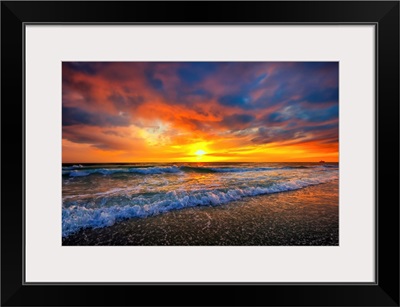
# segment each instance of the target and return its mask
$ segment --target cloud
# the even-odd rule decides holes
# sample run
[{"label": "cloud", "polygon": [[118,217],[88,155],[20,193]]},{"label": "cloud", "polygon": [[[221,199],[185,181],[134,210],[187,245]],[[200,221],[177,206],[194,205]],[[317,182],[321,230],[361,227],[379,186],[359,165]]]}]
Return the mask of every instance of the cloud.
[{"label": "cloud", "polygon": [[337,102],[339,97],[339,92],[337,87],[333,88],[320,89],[315,91],[312,91],[303,98],[306,101],[312,103],[334,102]]},{"label": "cloud", "polygon": [[338,139],[338,126],[337,122],[329,124],[316,124],[309,126],[302,126],[290,127],[290,125],[285,125],[278,127],[259,127],[257,134],[251,141],[258,144],[280,143],[283,144],[296,144],[308,142],[322,142],[326,140]]},{"label": "cloud", "polygon": [[62,120],[63,126],[68,126],[84,124],[86,125],[95,126],[109,127],[116,126],[129,126],[131,123],[129,116],[125,114],[114,115],[101,113],[90,113],[84,110],[78,108],[70,107],[62,107]]},{"label": "cloud", "polygon": [[295,122],[302,121],[303,124],[308,122],[313,123],[323,122],[333,120],[338,118],[339,112],[337,104],[323,108],[308,108],[303,105],[299,104],[294,104],[285,107],[277,111],[275,111],[265,116],[264,121],[266,123],[270,123],[274,124],[278,123]]},{"label": "cloud", "polygon": [[197,84],[205,79],[215,72],[218,68],[218,64],[210,62],[193,62],[191,63],[182,63],[177,70],[177,74],[180,79],[182,83],[193,85]]},{"label": "cloud", "polygon": [[146,99],[143,96],[139,95],[123,95],[116,93],[114,93],[109,96],[108,95],[108,100],[114,105],[116,109],[121,110],[128,110],[128,109],[137,107],[143,103],[144,103]]},{"label": "cloud", "polygon": [[137,150],[143,151],[146,146],[145,141],[133,132],[130,128],[124,127],[120,127],[104,131],[101,127],[80,125],[78,126],[67,126],[63,127],[62,135],[63,139],[67,140],[74,143],[82,144],[86,144],[92,147],[104,150],[113,151],[120,151],[131,152]]},{"label": "cloud", "polygon": [[158,78],[157,79],[152,71],[147,71],[146,76],[146,78],[148,82],[152,88],[159,91],[163,90],[164,85],[162,80]]},{"label": "cloud", "polygon": [[255,116],[248,114],[235,114],[227,116],[220,122],[226,127],[231,128],[238,128],[240,127],[242,129],[250,124],[255,120]]},{"label": "cloud", "polygon": [[251,99],[250,97],[238,94],[234,94],[236,95],[225,95],[221,97],[220,97],[218,101],[223,105],[228,106],[239,107],[245,109],[247,109],[250,105]]},{"label": "cloud", "polygon": [[91,62],[64,62],[63,65],[64,68],[68,68],[77,72],[78,72],[90,75],[95,75],[98,71],[98,69],[97,68],[102,65],[101,63]]}]

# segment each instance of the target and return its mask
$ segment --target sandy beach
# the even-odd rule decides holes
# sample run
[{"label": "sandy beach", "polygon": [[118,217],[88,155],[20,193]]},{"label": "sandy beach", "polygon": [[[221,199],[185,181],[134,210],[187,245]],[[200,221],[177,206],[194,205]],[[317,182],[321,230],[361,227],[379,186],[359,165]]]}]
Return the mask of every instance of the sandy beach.
[{"label": "sandy beach", "polygon": [[307,187],[299,190],[245,198],[225,205],[188,208],[169,212],[160,215],[144,218],[134,218],[119,222],[109,227],[90,229],[85,229],[64,238],[62,242],[63,246],[74,245],[135,245],[158,246],[166,245],[175,246],[195,245],[200,246],[213,245],[236,246],[249,246],[253,245],[272,246],[276,245],[283,246],[304,245],[308,246],[319,245],[339,245],[339,216],[338,193],[338,179],[331,182]]}]

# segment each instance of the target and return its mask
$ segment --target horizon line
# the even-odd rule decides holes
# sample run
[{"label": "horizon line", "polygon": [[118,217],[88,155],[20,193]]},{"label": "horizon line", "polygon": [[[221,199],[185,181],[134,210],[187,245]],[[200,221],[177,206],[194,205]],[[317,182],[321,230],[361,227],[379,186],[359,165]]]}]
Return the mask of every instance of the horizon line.
[{"label": "horizon line", "polygon": [[119,164],[140,163],[339,163],[339,161],[328,161],[322,160],[320,161],[256,161],[258,162],[252,161],[177,161],[149,162],[151,161],[143,162],[144,161],[138,162],[131,161],[129,162],[62,162],[62,164],[112,164],[110,163],[116,164],[121,163]]}]

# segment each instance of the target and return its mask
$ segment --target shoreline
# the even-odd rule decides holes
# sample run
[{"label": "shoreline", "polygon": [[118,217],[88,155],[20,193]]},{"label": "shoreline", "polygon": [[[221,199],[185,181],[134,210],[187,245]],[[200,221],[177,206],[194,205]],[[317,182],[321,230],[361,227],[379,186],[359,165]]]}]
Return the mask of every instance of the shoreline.
[{"label": "shoreline", "polygon": [[119,246],[127,245],[166,246],[251,246],[255,245],[272,246],[338,246],[339,240],[338,179],[331,182],[310,186],[297,190],[249,197],[218,206],[202,206],[173,211],[145,218],[134,218],[118,222],[111,226],[100,228],[81,230],[62,239],[62,246],[88,245]]}]

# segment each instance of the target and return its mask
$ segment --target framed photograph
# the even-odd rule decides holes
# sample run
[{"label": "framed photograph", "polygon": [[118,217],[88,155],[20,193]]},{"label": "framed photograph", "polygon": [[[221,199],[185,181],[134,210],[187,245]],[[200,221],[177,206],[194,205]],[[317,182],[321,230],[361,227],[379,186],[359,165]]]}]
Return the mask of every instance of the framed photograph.
[{"label": "framed photograph", "polygon": [[399,306],[399,1],[378,1],[332,2],[328,1],[190,2],[50,2],[1,2],[2,45],[2,135],[1,304],[5,306],[165,306],[174,305],[237,306]]}]

